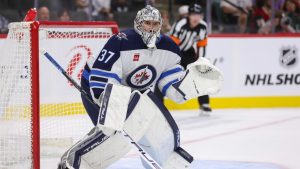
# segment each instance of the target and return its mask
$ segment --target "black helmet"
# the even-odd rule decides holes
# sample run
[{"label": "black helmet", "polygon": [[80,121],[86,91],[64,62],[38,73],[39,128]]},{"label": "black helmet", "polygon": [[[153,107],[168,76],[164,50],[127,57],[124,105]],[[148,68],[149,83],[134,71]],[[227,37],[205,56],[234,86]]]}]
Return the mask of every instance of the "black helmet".
[{"label": "black helmet", "polygon": [[194,3],[192,4],[190,4],[189,7],[189,13],[195,13],[199,14],[203,13],[203,10],[200,4]]}]

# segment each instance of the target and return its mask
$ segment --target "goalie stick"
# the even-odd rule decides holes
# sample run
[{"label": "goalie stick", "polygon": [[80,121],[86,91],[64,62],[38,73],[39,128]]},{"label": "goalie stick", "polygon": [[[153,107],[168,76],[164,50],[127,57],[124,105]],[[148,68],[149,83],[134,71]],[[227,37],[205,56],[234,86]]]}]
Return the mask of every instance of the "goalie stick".
[{"label": "goalie stick", "polygon": [[[100,107],[88,96],[88,94],[70,77],[67,73],[54,59],[50,54],[44,51],[42,51],[42,53],[57,69],[73,84],[83,95],[92,105],[98,108]],[[130,135],[123,130],[122,133],[125,138],[132,144],[134,145],[140,154],[140,155],[149,165],[153,169],[162,169],[158,163],[140,146],[134,141]]]}]

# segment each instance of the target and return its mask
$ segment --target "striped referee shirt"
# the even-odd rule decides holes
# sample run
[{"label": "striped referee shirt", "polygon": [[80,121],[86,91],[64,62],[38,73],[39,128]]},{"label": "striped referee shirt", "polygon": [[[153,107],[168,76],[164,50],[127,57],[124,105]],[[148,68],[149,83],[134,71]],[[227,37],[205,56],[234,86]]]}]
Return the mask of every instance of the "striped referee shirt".
[{"label": "striped referee shirt", "polygon": [[207,43],[207,25],[205,21],[201,20],[197,26],[193,28],[190,28],[188,18],[184,18],[174,23],[170,32],[170,36],[173,41],[179,46],[181,52],[185,52],[191,50],[193,47],[195,52],[196,51],[197,56],[195,57],[204,57],[205,55],[205,50]]}]

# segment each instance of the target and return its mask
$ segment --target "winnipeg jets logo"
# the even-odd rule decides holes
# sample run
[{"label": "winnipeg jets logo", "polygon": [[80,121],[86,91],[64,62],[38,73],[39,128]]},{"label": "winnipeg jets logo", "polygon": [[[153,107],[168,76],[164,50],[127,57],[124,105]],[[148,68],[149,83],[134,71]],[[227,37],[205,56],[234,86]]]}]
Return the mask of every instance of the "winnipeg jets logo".
[{"label": "winnipeg jets logo", "polygon": [[117,36],[118,39],[121,40],[123,39],[128,40],[127,37],[128,36],[124,33],[122,32],[119,32]]},{"label": "winnipeg jets logo", "polygon": [[143,83],[143,82],[148,80],[150,75],[148,75],[147,68],[148,67],[146,67],[143,72],[139,73],[137,73],[134,77],[135,81],[135,85],[136,83],[138,85]]},{"label": "winnipeg jets logo", "polygon": [[156,77],[157,74],[155,68],[151,65],[143,65],[139,67],[132,71],[132,73],[130,73],[127,79],[127,81],[128,85],[134,88],[141,89],[146,87],[152,84],[152,83]]}]

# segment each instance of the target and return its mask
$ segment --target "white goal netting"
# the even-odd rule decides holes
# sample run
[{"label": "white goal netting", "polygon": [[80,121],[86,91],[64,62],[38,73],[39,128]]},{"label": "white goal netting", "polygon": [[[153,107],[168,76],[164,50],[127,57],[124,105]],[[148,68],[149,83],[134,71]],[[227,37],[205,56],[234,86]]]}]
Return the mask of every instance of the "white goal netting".
[{"label": "white goal netting", "polygon": [[[9,33],[6,40],[0,47],[0,122],[0,168],[6,169],[19,168],[39,168],[32,163],[36,157],[32,154],[34,145],[37,146],[40,153],[39,160],[44,157],[59,158],[66,149],[84,135],[93,126],[81,103],[80,93],[60,73],[43,55],[39,54],[39,50],[45,50],[51,54],[54,58],[67,72],[73,79],[79,83],[83,67],[89,57],[96,57],[103,46],[110,36],[117,30],[117,26],[113,23],[108,22],[104,23],[67,23],[63,22],[59,23],[44,22],[25,22],[21,23],[13,23],[9,25]],[[32,100],[34,98],[40,102],[38,106],[39,110],[38,115],[39,125],[34,122],[34,107],[36,103]],[[37,62],[39,69],[32,66]],[[39,138],[39,144],[33,138]],[[39,84],[39,90],[34,84]],[[43,168],[43,163],[41,160],[41,168]],[[35,73],[37,78],[32,78]],[[40,95],[35,95],[38,91]]]}]

